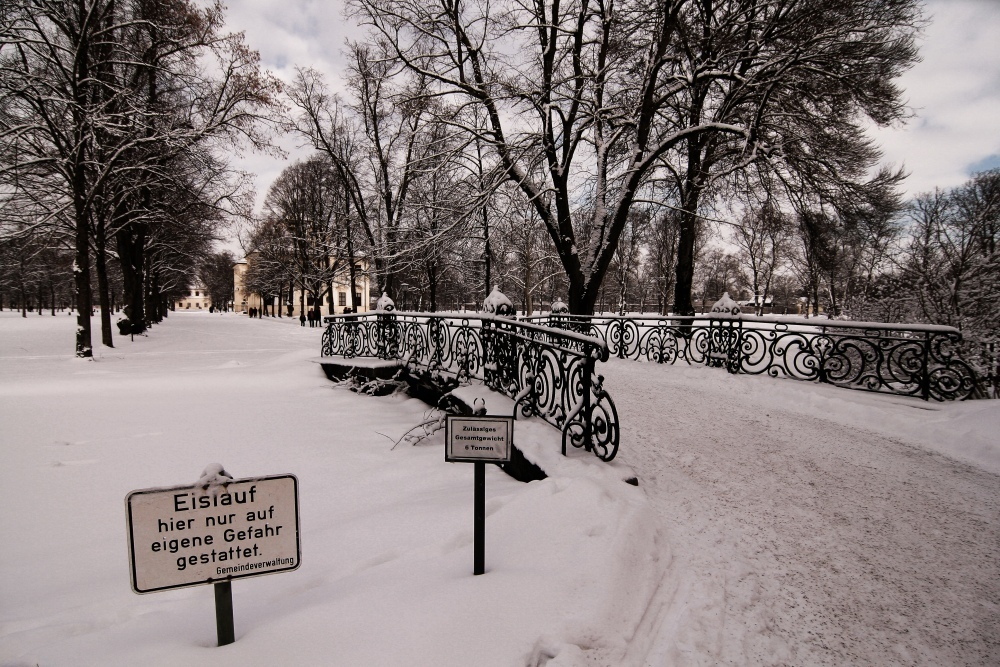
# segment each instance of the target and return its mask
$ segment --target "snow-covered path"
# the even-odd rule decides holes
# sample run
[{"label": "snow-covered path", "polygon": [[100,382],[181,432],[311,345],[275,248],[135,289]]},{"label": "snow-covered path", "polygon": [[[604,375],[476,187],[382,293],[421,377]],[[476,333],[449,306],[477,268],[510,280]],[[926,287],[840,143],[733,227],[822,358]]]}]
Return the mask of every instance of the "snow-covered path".
[{"label": "snow-covered path", "polygon": [[768,378],[729,375],[721,370],[612,360],[601,368],[618,406],[624,435],[620,460],[633,467],[661,520],[675,559],[630,649],[629,663],[652,665],[721,664],[1000,665],[1000,476],[929,450],[943,426],[996,417],[996,401],[947,406]]}]

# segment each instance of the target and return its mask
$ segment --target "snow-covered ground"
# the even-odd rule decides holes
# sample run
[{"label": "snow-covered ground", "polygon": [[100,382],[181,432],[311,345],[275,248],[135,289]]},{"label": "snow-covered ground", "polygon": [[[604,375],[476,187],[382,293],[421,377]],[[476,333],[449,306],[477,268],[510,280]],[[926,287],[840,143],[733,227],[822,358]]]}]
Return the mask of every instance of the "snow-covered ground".
[{"label": "snow-covered ground", "polygon": [[[601,369],[621,415],[623,442],[619,459],[610,467],[579,451],[562,460],[553,428],[518,421],[514,439],[547,467],[549,479],[521,485],[491,467],[487,473],[486,576],[472,577],[472,465],[444,463],[441,433],[415,446],[392,443],[425,417],[427,406],[406,397],[362,397],[328,383],[316,363],[320,332],[286,320],[178,312],[145,337],[116,339],[116,349],[98,348],[95,362],[71,358],[74,317],[0,314],[0,665],[429,665],[1000,664],[1000,401],[934,404],[769,378],[733,376],[719,370],[612,360]],[[124,498],[133,489],[191,483],[214,461],[238,477],[290,473],[299,477],[302,565],[297,571],[234,581],[236,644],[216,648],[213,590],[202,586],[139,596],[130,591]],[[638,489],[620,481],[632,471],[640,478]]]},{"label": "snow-covered ground", "polygon": [[[996,474],[1000,441],[1000,402],[930,403],[766,377],[733,376],[716,369],[615,362],[605,368],[607,386],[645,387],[618,404],[626,443],[618,458],[637,470],[675,557],[650,606],[649,633],[641,629],[625,664],[672,665],[743,664],[838,665],[1000,665],[1000,477]],[[978,460],[979,466],[951,458],[942,452]]]}]

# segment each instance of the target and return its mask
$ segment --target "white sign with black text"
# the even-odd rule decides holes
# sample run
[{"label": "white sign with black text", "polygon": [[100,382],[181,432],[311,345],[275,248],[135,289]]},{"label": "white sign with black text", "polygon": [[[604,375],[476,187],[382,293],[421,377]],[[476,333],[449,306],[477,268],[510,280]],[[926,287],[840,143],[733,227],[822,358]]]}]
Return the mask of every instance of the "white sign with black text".
[{"label": "white sign with black text", "polygon": [[513,417],[491,416],[463,416],[449,415],[446,420],[446,441],[445,461],[450,462],[468,462],[505,463],[510,462],[513,425]]},{"label": "white sign with black text", "polygon": [[201,487],[197,485],[132,491],[126,499],[132,589],[138,594],[297,569],[300,562],[298,503],[298,480],[293,474],[263,477],[235,480],[222,486]]}]

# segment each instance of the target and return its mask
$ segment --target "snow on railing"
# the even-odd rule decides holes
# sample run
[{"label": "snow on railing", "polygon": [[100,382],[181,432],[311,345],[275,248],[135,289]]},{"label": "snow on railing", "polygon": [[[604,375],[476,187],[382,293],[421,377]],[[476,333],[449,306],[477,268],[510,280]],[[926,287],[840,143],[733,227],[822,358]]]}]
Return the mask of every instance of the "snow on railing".
[{"label": "snow on railing", "polygon": [[914,325],[713,313],[696,316],[594,316],[553,315],[525,319],[532,322],[601,338],[613,356],[672,364],[680,361],[725,367],[732,373],[760,374],[829,383],[842,387],[940,400],[964,399],[985,393],[972,367],[961,358],[962,335],[956,328],[934,325]]},{"label": "snow on railing", "polygon": [[571,330],[497,316],[436,313],[394,312],[324,317],[326,325],[321,344],[322,356],[365,357],[403,360],[410,372],[428,377],[447,375],[466,383],[477,381],[515,400],[515,416],[538,416],[561,430],[563,454],[568,444],[591,451],[602,460],[609,461],[617,454],[620,434],[614,402],[603,386],[603,377],[595,374],[595,363],[608,360],[608,347],[604,340]]}]

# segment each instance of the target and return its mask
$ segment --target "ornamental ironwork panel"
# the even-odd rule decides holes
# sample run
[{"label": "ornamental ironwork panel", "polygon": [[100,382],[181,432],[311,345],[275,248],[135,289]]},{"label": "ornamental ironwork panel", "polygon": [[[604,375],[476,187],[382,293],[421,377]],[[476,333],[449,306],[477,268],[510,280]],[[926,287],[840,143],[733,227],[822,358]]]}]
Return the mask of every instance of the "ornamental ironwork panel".
[{"label": "ornamental ironwork panel", "polygon": [[952,327],[817,320],[713,314],[693,317],[647,316],[588,316],[554,315],[525,319],[532,322],[570,331],[581,331],[605,341],[612,356],[671,364],[679,362],[725,367],[731,373],[759,374],[828,383],[848,388],[918,397],[928,400],[953,400],[988,394],[987,388],[961,354],[962,334]]},{"label": "ornamental ironwork panel", "polygon": [[595,374],[595,363],[608,360],[608,347],[602,340],[581,334],[586,328],[552,327],[500,317],[407,313],[398,312],[327,317],[320,348],[322,356],[365,357],[402,360],[412,371],[456,378],[463,383],[479,382],[515,400],[514,416],[538,417],[561,429],[563,454],[570,446],[590,451],[603,460],[611,461],[617,453],[620,437],[617,411],[613,400],[603,385],[603,377]]}]

